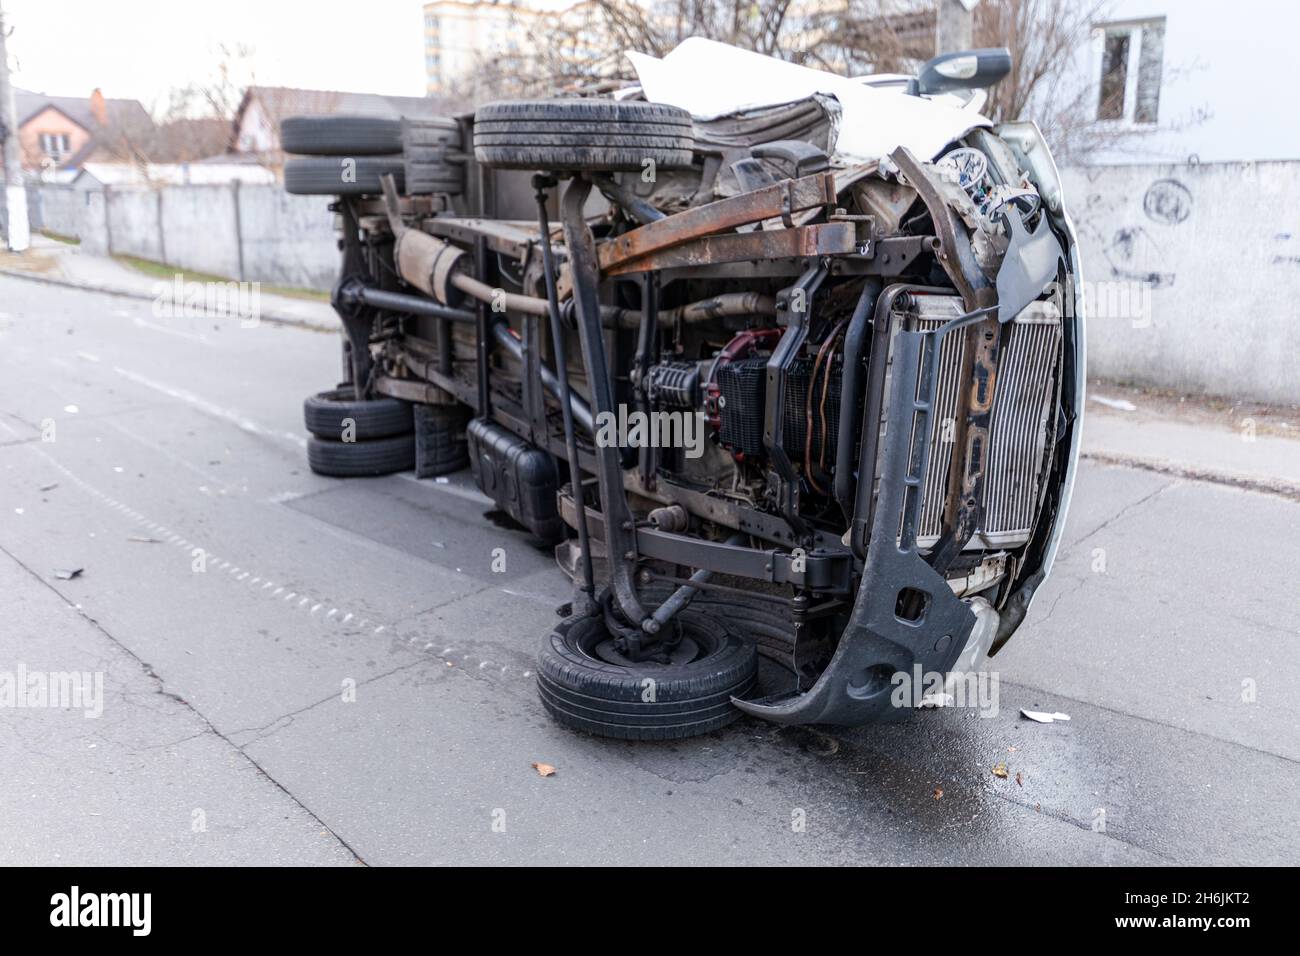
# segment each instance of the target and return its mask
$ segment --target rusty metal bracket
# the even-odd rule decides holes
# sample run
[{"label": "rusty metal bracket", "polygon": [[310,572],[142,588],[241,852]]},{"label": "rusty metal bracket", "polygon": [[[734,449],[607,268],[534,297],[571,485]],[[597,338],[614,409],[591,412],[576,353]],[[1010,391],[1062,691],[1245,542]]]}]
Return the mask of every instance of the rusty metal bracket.
[{"label": "rusty metal bracket", "polygon": [[905,176],[909,185],[916,189],[930,214],[940,243],[936,255],[963,298],[967,311],[980,308],[985,304],[977,301],[976,290],[991,285],[989,278],[982,272],[975,260],[969,236],[956,211],[944,200],[941,184],[907,148],[900,147],[891,154],[891,158]]},{"label": "rusty metal bracket", "polygon": [[833,176],[829,173],[820,173],[811,176],[779,182],[762,188],[686,210],[640,227],[601,243],[598,248],[599,267],[604,274],[616,274],[619,266],[689,241],[727,231],[736,227],[774,218],[789,219],[792,213],[819,206],[834,204],[836,197]]},{"label": "rusty metal bracket", "polygon": [[614,276],[655,270],[763,260],[808,258],[856,254],[858,247],[855,225],[846,221],[790,228],[702,237],[608,268],[604,274]]}]

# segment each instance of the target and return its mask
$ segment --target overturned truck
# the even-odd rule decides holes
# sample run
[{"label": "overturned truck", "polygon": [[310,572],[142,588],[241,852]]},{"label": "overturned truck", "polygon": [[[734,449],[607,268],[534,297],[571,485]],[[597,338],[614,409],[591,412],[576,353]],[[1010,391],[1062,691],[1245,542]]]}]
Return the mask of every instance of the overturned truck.
[{"label": "overturned truck", "polygon": [[[993,126],[976,112],[984,88],[1008,70],[1005,50],[943,56],[912,78],[790,77],[785,101],[693,107],[690,57],[640,64],[642,87],[611,94],[497,103],[448,119],[293,118],[281,128],[285,150],[312,155],[288,161],[285,182],[292,191],[335,194],[343,256],[333,301],[344,328],[344,383],[307,401],[310,464],[324,475],[373,475],[414,467],[422,477],[470,467],[477,485],[532,536],[553,546],[574,596],[540,646],[537,682],[546,709],[565,725],[630,740],[682,737],[717,729],[745,713],[780,723],[858,724],[898,716],[916,701],[896,694],[897,674],[957,675],[980,668],[1020,626],[1055,557],[1076,467],[1084,382],[1083,325],[1076,244],[1049,151],[1032,123]],[[740,73],[774,69],[731,49]],[[694,50],[714,70],[719,51]]]}]

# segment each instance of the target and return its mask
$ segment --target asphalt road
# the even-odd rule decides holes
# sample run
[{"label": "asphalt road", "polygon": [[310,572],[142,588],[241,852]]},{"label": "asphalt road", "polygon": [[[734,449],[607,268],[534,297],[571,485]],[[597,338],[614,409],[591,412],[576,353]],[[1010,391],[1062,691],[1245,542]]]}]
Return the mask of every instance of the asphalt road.
[{"label": "asphalt road", "polygon": [[[1062,556],[1023,630],[994,662],[1001,683],[997,717],[956,708],[921,712],[901,724],[854,729],[787,729],[747,719],[713,735],[680,743],[629,744],[581,736],[550,723],[534,694],[533,653],[568,588],[550,558],[495,523],[465,474],[443,483],[400,477],[342,482],[311,475],[304,462],[300,399],[336,381],[339,356],[334,336],[281,326],[154,318],[148,303],[0,278],[0,673],[81,671],[103,674],[102,717],[65,709],[0,708],[0,863],[442,864],[463,863],[1255,864],[1300,862],[1300,723],[1293,693],[1300,684],[1300,505],[1282,498],[1128,469],[1084,464]],[[1069,713],[1070,722],[1041,725],[1020,718],[1020,707]],[[491,571],[494,547],[506,548],[506,572]],[[558,768],[542,779],[533,761]]]}]

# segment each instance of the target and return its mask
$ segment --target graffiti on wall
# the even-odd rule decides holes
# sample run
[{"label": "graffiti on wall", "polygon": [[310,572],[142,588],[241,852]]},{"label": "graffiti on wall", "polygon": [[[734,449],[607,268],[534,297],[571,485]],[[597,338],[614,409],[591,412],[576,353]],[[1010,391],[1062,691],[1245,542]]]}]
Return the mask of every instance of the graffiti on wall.
[{"label": "graffiti on wall", "polygon": [[1176,226],[1187,220],[1192,211],[1193,201],[1191,191],[1182,183],[1172,177],[1155,180],[1146,190],[1143,200],[1143,210],[1148,219],[1157,224]]}]

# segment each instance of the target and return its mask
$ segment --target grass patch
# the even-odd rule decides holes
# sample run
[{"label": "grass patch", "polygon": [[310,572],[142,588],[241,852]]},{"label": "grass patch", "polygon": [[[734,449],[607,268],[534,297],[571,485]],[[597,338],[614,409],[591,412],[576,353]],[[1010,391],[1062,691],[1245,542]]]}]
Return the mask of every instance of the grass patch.
[{"label": "grass patch", "polygon": [[48,229],[40,229],[40,234],[47,238],[69,245],[78,246],[82,243],[79,238],[62,234]]},{"label": "grass patch", "polygon": [[[178,274],[183,282],[214,283],[223,283],[238,281],[231,278],[192,270],[187,270],[126,254],[117,254],[112,258],[144,274],[172,282]],[[261,291],[266,294],[295,298],[311,301],[328,302],[330,297],[328,292],[294,287],[288,287],[259,282]]]}]

